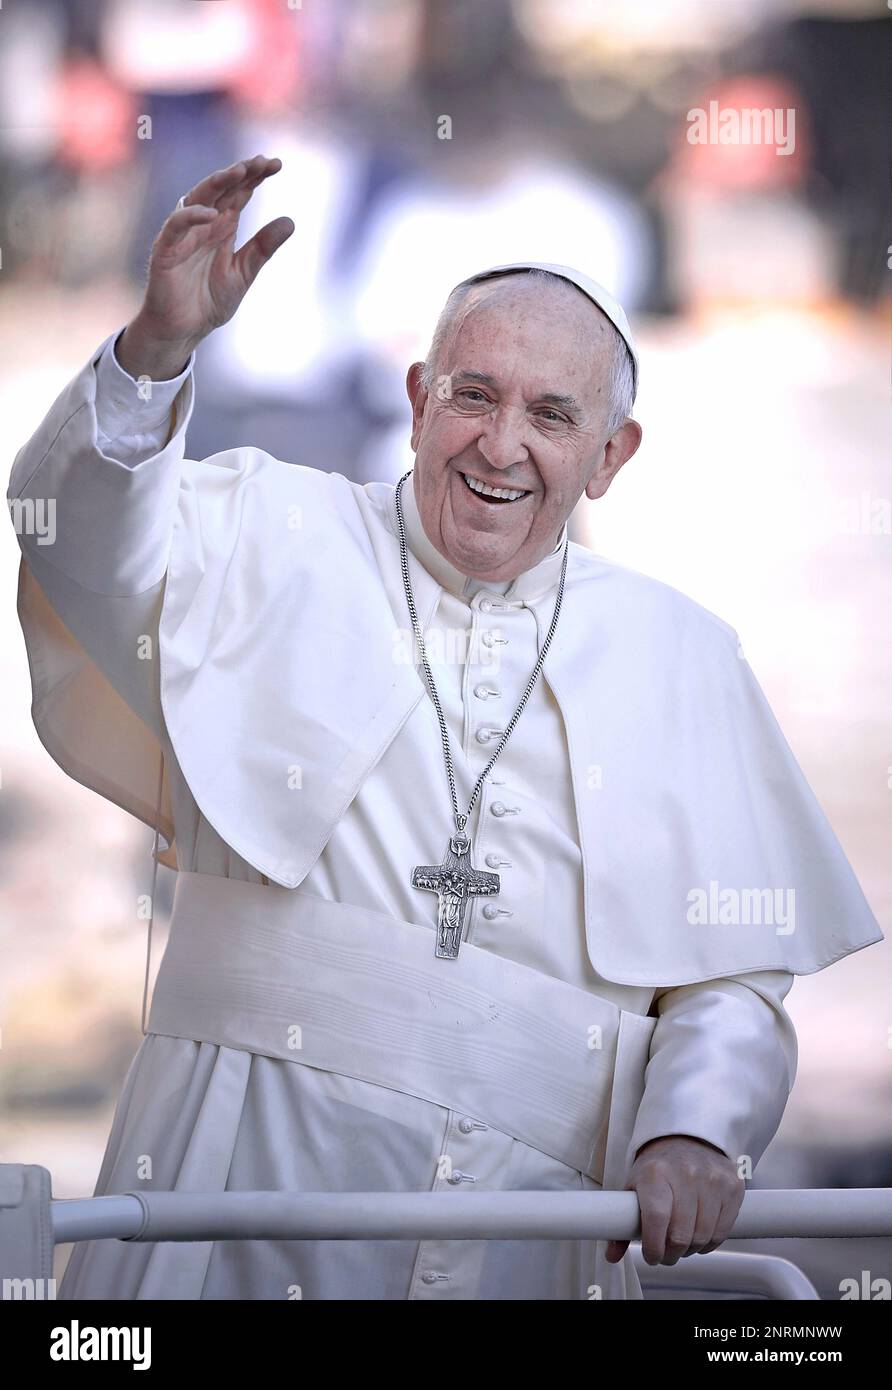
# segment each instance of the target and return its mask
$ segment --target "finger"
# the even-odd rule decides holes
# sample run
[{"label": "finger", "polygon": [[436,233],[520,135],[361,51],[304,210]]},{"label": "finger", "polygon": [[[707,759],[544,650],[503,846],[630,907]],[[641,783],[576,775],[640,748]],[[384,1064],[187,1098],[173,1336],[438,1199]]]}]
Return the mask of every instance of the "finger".
[{"label": "finger", "polygon": [[217,208],[196,204],[177,209],[171,213],[165,221],[158,235],[156,244],[162,249],[170,249],[181,241],[192,228],[215,222],[220,218]]},{"label": "finger", "polygon": [[241,274],[246,288],[250,287],[259,271],[286,240],[291,236],[295,229],[295,223],[288,217],[280,217],[262,227],[239,251],[234,258],[237,268]]},{"label": "finger", "polygon": [[612,1240],[608,1241],[605,1254],[609,1263],[617,1263],[624,1255],[630,1243],[629,1241]]},{"label": "finger", "polygon": [[672,1189],[665,1179],[653,1176],[641,1179],[636,1187],[641,1217],[641,1247],[643,1257],[647,1263],[654,1265],[659,1264],[664,1255],[668,1228],[673,1213],[674,1201]]},{"label": "finger", "polygon": [[682,1258],[698,1253],[707,1253],[706,1247],[714,1239],[723,1208],[723,1203],[719,1193],[707,1192],[700,1195],[697,1205],[697,1215],[689,1246],[683,1253]]},{"label": "finger", "polygon": [[735,1193],[730,1199],[726,1199],[722,1204],[712,1237],[709,1242],[700,1253],[709,1253],[725,1242],[731,1233],[742,1201],[742,1193]]},{"label": "finger", "polygon": [[215,206],[219,198],[243,179],[246,172],[246,161],[241,160],[223,169],[217,170],[200,181],[185,195],[184,202],[186,206],[196,203]]},{"label": "finger", "polygon": [[664,1253],[660,1262],[667,1265],[674,1265],[690,1246],[696,1224],[698,1207],[696,1190],[690,1182],[685,1182],[673,1191],[672,1215],[667,1228]]},{"label": "finger", "polygon": [[228,186],[217,201],[217,206],[221,208],[234,207],[240,212],[250,199],[258,185],[279,171],[283,163],[279,158],[269,159],[263,156],[256,156],[244,163],[245,171],[242,178]]}]

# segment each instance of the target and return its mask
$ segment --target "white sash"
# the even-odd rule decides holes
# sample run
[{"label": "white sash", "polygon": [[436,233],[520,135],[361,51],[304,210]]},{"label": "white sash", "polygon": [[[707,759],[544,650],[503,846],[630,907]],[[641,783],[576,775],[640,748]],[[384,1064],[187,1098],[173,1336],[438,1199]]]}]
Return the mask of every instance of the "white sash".
[{"label": "white sash", "polygon": [[169,939],[154,988],[148,1031],[226,1046],[327,1070],[414,1095],[473,1117],[549,1155],[607,1187],[622,1187],[627,1174],[627,1149],[641,1097],[655,1019],[622,1010],[606,999],[465,942],[453,962],[435,958],[433,929],[392,918],[388,914],[322,900],[295,889],[180,871],[177,877]]}]

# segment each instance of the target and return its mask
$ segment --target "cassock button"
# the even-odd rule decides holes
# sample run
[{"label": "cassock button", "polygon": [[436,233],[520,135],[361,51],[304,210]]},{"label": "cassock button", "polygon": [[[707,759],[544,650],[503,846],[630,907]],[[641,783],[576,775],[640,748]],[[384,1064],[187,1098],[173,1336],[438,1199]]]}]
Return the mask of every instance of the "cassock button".
[{"label": "cassock button", "polygon": [[480,600],[479,606],[481,611],[489,613],[488,612],[492,611],[493,604],[491,599],[485,597]]}]

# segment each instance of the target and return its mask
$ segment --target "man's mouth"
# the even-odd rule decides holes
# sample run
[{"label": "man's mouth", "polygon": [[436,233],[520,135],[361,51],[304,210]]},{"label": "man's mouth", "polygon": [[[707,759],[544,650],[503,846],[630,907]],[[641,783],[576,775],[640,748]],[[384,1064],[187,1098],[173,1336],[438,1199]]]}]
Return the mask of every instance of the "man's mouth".
[{"label": "man's mouth", "polygon": [[495,488],[466,473],[461,474],[468,488],[476,494],[481,500],[491,504],[498,505],[519,501],[530,494],[530,490],[505,487]]}]

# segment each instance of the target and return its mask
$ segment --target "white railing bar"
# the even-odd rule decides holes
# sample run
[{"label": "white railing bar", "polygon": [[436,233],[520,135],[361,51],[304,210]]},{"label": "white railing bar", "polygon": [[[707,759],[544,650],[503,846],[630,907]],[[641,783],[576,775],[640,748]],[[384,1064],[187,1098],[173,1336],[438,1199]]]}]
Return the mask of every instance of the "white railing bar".
[{"label": "white railing bar", "polygon": [[[569,1238],[630,1240],[640,1238],[638,1199],[633,1192],[467,1191],[417,1193],[149,1192],[52,1201],[52,1218],[55,1243],[112,1237],[145,1241],[193,1241],[227,1239],[546,1239]],[[759,1190],[746,1192],[732,1234],[737,1239],[792,1237],[892,1237],[892,1188],[856,1189]]]},{"label": "white railing bar", "polygon": [[632,1260],[639,1278],[651,1298],[656,1290],[667,1290],[677,1294],[682,1291],[712,1299],[723,1293],[731,1293],[738,1297],[759,1296],[775,1300],[801,1301],[821,1299],[815,1287],[799,1267],[787,1260],[776,1256],[724,1250],[689,1256],[671,1266],[652,1266],[645,1261],[640,1246],[631,1246]]}]

